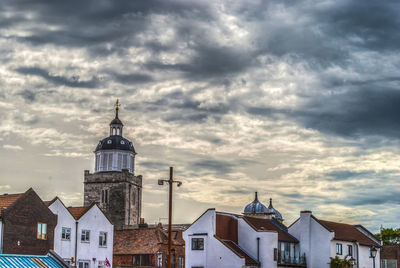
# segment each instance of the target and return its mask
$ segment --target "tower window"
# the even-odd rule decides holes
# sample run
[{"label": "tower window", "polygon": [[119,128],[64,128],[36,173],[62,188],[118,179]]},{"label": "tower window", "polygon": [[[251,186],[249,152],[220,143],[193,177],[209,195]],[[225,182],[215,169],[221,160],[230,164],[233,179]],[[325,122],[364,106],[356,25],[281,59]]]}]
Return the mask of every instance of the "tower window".
[{"label": "tower window", "polygon": [[109,155],[108,161],[108,165],[107,170],[112,170],[113,155],[111,152]]},{"label": "tower window", "polygon": [[108,144],[112,144],[112,140],[108,140],[107,143]]},{"label": "tower window", "polygon": [[103,189],[101,193],[101,203],[106,204],[110,203],[109,202],[109,189]]},{"label": "tower window", "polygon": [[118,169],[121,169],[122,167],[122,154],[120,153],[118,153],[118,164],[117,162],[118,166]]},{"label": "tower window", "polygon": [[123,164],[122,168],[124,169],[128,168],[127,159],[128,155],[124,154],[123,157]]},{"label": "tower window", "polygon": [[119,142],[123,145],[126,143],[124,142],[126,141],[122,140]]},{"label": "tower window", "polygon": [[134,157],[132,156],[130,156],[130,169],[133,174],[134,164]]}]

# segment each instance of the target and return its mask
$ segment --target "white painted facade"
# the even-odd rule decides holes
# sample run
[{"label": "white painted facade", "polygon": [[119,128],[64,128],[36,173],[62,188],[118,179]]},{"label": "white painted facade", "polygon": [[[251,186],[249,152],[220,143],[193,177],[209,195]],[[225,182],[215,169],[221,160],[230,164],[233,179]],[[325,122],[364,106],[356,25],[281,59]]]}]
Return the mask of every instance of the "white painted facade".
[{"label": "white painted facade", "polygon": [[[289,232],[300,241],[300,252],[306,254],[307,266],[309,268],[329,268],[330,257],[334,258],[336,255],[342,259],[348,257],[348,245],[352,246],[353,254],[352,252],[353,257],[356,261],[355,267],[360,268],[373,268],[373,258],[370,258],[370,246],[361,245],[357,242],[338,240],[334,240],[335,233],[327,229],[315,219],[310,211],[303,211],[301,214],[299,219],[289,227]],[[380,267],[379,248],[375,260],[376,268]],[[342,248],[342,254],[336,254],[336,244],[340,244]],[[375,238],[373,240],[377,242]]]},{"label": "white painted facade", "polygon": [[[227,214],[220,212],[216,212],[215,209],[209,209],[182,234],[185,241],[186,268],[198,267],[211,268],[217,268],[221,267],[232,268],[254,267],[271,268],[278,267],[277,262],[274,258],[274,251],[278,246],[278,233],[275,231],[257,231],[252,227],[242,218],[231,214]],[[245,266],[245,258],[241,258],[221,242],[216,236],[216,214],[229,215],[237,220],[238,242],[239,248],[255,260],[257,260],[257,238],[259,238],[259,256],[260,266]],[[204,250],[192,250],[192,238],[204,238]]]},{"label": "white painted facade", "polygon": [[278,233],[273,231],[269,231],[257,232],[250,226],[247,223],[244,219],[240,218],[238,220],[238,242],[240,247],[246,249],[250,256],[254,256],[257,260],[257,238],[259,238],[259,251],[260,253],[259,260],[261,264],[260,268],[271,267],[277,267],[277,261],[274,261],[274,249],[278,247]]},{"label": "white painted facade", "polygon": [[[106,218],[104,214],[97,205],[93,205],[91,209],[86,212],[78,221],[78,227],[77,258],[78,263],[84,261],[89,261],[90,265],[89,268],[95,268],[99,267],[99,262],[104,262],[107,258],[110,263],[112,268],[113,246],[113,234],[114,228],[110,221]],[[105,232],[107,235],[107,242],[105,246],[99,246],[99,238],[100,232]],[[90,238],[89,242],[83,242],[81,238],[82,230],[90,230]]]},{"label": "white painted facade", "polygon": [[[61,201],[57,198],[48,208],[55,214],[58,215],[58,221],[54,235],[54,251],[66,261],[76,260],[79,268],[79,262],[87,262],[89,266],[81,266],[84,268],[91,268],[106,267],[100,265],[107,259],[112,266],[113,248],[113,226],[96,204],[94,205],[79,218],[76,220]],[[99,236],[101,231],[107,234],[107,241],[105,246],[99,246]],[[66,239],[62,237],[62,228],[68,228],[71,230],[70,235],[70,239]],[[82,230],[86,230],[89,231],[89,241],[81,241]]]},{"label": "white painted facade", "polygon": [[[214,237],[216,230],[216,211],[213,209],[209,209],[182,234],[185,241],[185,252],[186,262],[185,267],[188,268],[194,267],[215,268],[221,267],[222,268],[242,268],[245,264],[245,260],[239,257],[222,243]],[[204,238],[204,250],[192,250],[192,238]]]},{"label": "white painted facade", "polygon": [[[75,256],[75,248],[76,226],[76,222],[74,218],[70,213],[61,200],[57,198],[49,207],[52,212],[58,216],[57,226],[54,231],[54,249],[57,254],[61,256],[64,260],[69,261]],[[66,228],[70,229],[70,239],[62,238],[62,228]]]}]

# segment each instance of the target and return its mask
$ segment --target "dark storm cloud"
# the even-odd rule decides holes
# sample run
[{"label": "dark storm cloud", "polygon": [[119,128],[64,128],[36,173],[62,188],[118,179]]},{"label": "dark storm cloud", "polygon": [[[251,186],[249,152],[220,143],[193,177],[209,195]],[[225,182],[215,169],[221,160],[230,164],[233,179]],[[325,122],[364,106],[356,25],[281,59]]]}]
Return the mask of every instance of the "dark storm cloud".
[{"label": "dark storm cloud", "polygon": [[191,170],[196,170],[199,172],[212,173],[223,174],[227,174],[231,172],[233,168],[233,165],[228,162],[217,160],[213,159],[215,160],[202,160],[194,162],[189,166],[191,166]]},{"label": "dark storm cloud", "polygon": [[353,44],[357,46],[365,47],[370,49],[382,51],[382,49],[391,49],[398,50],[400,41],[400,32],[398,31],[400,24],[400,19],[398,15],[400,8],[400,2],[395,0],[382,1],[374,0],[366,1],[344,1],[329,9],[316,14],[317,19],[326,19],[330,27],[330,32],[338,36],[343,36]]},{"label": "dark storm cloud", "polygon": [[146,74],[138,73],[133,73],[129,74],[114,74],[114,80],[115,80],[120,83],[125,84],[136,84],[152,82],[154,80],[152,76]]},{"label": "dark storm cloud", "polygon": [[195,55],[188,59],[188,62],[173,64],[166,64],[158,62],[150,62],[145,65],[149,70],[175,70],[184,73],[186,78],[195,79],[201,79],[236,73],[243,71],[251,65],[251,55],[247,55],[244,51],[239,48],[227,47],[219,46],[215,45],[215,46],[200,44],[193,48],[195,52]]},{"label": "dark storm cloud", "polygon": [[26,102],[30,103],[36,100],[36,95],[38,94],[34,92],[29,90],[24,90],[16,94],[22,97]]},{"label": "dark storm cloud", "polygon": [[94,88],[98,86],[100,81],[99,80],[99,79],[95,77],[89,80],[85,81],[80,81],[78,76],[75,76],[71,78],[67,78],[62,76],[52,75],[51,76],[50,72],[44,69],[36,67],[21,67],[16,69],[17,72],[24,75],[32,75],[41,77],[50,82],[57,85],[62,85],[70,87],[79,88]]}]

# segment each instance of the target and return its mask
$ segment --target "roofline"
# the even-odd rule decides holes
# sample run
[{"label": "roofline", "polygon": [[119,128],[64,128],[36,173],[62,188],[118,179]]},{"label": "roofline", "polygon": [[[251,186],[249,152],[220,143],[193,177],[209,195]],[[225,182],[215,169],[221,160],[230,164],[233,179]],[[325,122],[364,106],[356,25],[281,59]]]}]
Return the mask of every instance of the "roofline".
[{"label": "roofline", "polygon": [[309,216],[312,218],[313,218],[313,219],[327,230],[330,232],[334,232],[335,231],[329,228],[319,220],[313,215]]},{"label": "roofline", "polygon": [[358,224],[353,226],[357,227],[355,228],[359,227],[363,229],[364,230],[374,238],[381,243],[383,241],[378,238],[366,228],[362,225],[360,224]]},{"label": "roofline", "polygon": [[[74,219],[78,221],[82,216],[83,218],[83,214],[84,215],[97,203],[93,202],[91,205],[87,206],[83,206],[83,207],[87,207],[86,208],[82,214],[77,218],[74,217]],[[75,207],[72,206],[68,208],[76,208],[80,206]],[[70,211],[71,215],[72,215],[72,214]]]},{"label": "roofline", "polygon": [[222,244],[228,248],[240,258],[243,259],[245,259],[245,256],[242,256],[240,255],[231,248],[231,247],[224,243],[224,241],[220,238],[215,235],[214,234],[214,238],[215,238]]},{"label": "roofline", "polygon": [[195,223],[209,211],[214,210],[215,212],[215,208],[208,208],[205,212],[200,215],[193,223],[191,223],[185,231],[187,230]]},{"label": "roofline", "polygon": [[68,208],[57,195],[54,199],[53,197],[53,200],[49,201],[51,202],[48,206],[48,207],[52,205],[56,200],[59,200],[64,207],[68,212],[74,220],[76,220],[74,216],[72,214],[68,209]]},{"label": "roofline", "polygon": [[246,217],[241,217],[245,222],[257,232],[270,232],[279,234],[278,233],[276,230],[261,230],[257,229],[254,225],[247,220]]},{"label": "roofline", "polygon": [[292,226],[301,219],[300,218],[300,217],[291,224],[287,227],[288,229]]}]

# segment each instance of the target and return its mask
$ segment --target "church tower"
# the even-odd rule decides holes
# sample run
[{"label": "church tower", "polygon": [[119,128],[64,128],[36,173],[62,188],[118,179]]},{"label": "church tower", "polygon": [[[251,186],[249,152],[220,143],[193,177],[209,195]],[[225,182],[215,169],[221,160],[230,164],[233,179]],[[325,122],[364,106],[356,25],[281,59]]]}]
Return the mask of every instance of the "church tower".
[{"label": "church tower", "polygon": [[84,205],[87,206],[95,202],[99,203],[100,207],[114,224],[114,228],[119,229],[138,224],[141,216],[142,184],[142,175],[135,176],[135,159],[136,153],[132,142],[123,137],[123,124],[118,116],[120,106],[117,99],[115,106],[115,117],[111,122],[109,136],[100,140],[94,152],[95,156],[95,165],[93,173],[86,169],[84,173]]}]

